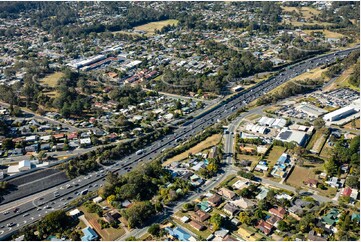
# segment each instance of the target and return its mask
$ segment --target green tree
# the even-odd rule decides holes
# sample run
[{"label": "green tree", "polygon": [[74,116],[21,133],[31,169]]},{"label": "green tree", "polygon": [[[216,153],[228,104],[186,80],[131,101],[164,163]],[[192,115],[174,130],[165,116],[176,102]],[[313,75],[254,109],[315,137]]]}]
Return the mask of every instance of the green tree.
[{"label": "green tree", "polygon": [[215,231],[219,229],[222,225],[222,216],[219,216],[221,215],[217,213],[213,215],[210,219],[210,223],[211,223],[213,227],[213,231]]},{"label": "green tree", "polygon": [[148,233],[149,233],[154,236],[158,237],[160,232],[160,225],[158,224],[152,224],[148,229]]}]

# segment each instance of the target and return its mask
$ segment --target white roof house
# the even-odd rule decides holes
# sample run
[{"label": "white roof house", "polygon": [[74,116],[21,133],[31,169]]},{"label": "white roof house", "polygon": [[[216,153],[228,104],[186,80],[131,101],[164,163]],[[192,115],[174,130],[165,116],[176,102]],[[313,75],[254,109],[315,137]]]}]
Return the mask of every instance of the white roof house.
[{"label": "white roof house", "polygon": [[103,199],[103,198],[99,196],[93,199],[94,204],[95,203],[98,203],[104,200]]},{"label": "white roof house", "polygon": [[80,139],[80,144],[88,144],[86,145],[91,144],[91,140],[88,136],[88,138],[84,138]]},{"label": "white roof house", "polygon": [[19,171],[23,171],[30,170],[31,168],[31,164],[30,160],[22,160],[24,161],[20,161],[18,165],[18,167]]},{"label": "white roof house", "polygon": [[73,209],[75,210],[71,210],[69,213],[70,216],[76,216],[80,214],[80,211],[77,209]]}]

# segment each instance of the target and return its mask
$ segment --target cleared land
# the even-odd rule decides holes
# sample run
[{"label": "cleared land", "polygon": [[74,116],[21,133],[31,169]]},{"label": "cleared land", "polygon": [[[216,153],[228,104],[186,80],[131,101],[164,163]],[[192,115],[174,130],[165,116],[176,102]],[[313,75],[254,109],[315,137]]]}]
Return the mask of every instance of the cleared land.
[{"label": "cleared land", "polygon": [[349,83],[349,79],[351,74],[353,73],[353,69],[355,65],[352,65],[352,66],[344,71],[333,83],[325,88],[324,91],[329,91],[340,88],[347,88],[345,87],[358,91],[360,91],[360,88],[354,86]]},{"label": "cleared land", "polygon": [[328,38],[340,38],[344,37],[344,35],[339,33],[327,30],[304,30],[302,31],[310,35],[313,32],[322,32],[325,37]]},{"label": "cleared land", "polygon": [[220,134],[216,134],[209,137],[205,140],[201,142],[195,146],[189,149],[184,152],[173,157],[169,159],[163,163],[164,166],[170,164],[175,161],[180,161],[185,159],[188,157],[189,153],[195,154],[200,152],[213,146],[218,144],[220,141],[222,137],[222,135]]},{"label": "cleared land", "polygon": [[169,20],[153,22],[135,27],[134,29],[137,31],[146,31],[146,35],[151,35],[155,34],[155,30],[161,30],[164,26],[171,25],[176,25],[178,24],[178,20],[173,19],[169,19]]},{"label": "cleared land", "polygon": [[311,150],[312,150],[316,153],[319,153],[321,151],[323,143],[324,143],[326,138],[324,137],[323,136],[323,132],[319,130],[318,129],[312,137],[306,148],[306,149]]},{"label": "cleared land", "polygon": [[273,146],[269,153],[266,157],[267,162],[268,161],[270,169],[272,167],[273,167],[279,158],[286,150],[286,148],[281,146]]},{"label": "cleared land", "polygon": [[[315,79],[320,78],[322,77],[322,73],[326,71],[329,68],[321,69],[321,67],[319,67],[304,73],[289,80],[269,92],[268,91],[268,95],[274,94],[278,92],[283,89],[287,85],[291,82],[298,83],[297,81],[301,80],[310,79]],[[257,99],[250,103],[250,106],[256,106],[257,100]],[[329,78],[326,78],[324,82],[330,81],[329,80]]]},{"label": "cleared land", "polygon": [[[322,170],[322,168],[323,164],[312,164],[313,168],[308,168],[297,166],[294,169],[291,174],[286,181],[286,183],[291,185],[295,187],[301,187],[304,189],[308,189],[308,187],[303,184],[303,180],[304,181],[310,178],[311,179],[317,179],[317,175],[315,175],[314,171],[317,170]],[[314,188],[309,188],[317,191],[319,195],[326,196],[331,198],[335,196],[335,195],[338,189],[329,187],[327,190],[323,190]]]},{"label": "cleared land", "polygon": [[320,153],[320,157],[326,159],[327,159],[331,156],[332,152],[332,147],[326,142],[322,149]]},{"label": "cleared land", "polygon": [[350,122],[344,125],[344,128],[351,129],[356,129],[354,128],[359,129],[360,129],[360,118],[359,118],[355,120],[355,127],[352,126],[352,122]]},{"label": "cleared land", "polygon": [[40,80],[40,83],[44,85],[46,85],[50,87],[56,87],[59,79],[63,77],[65,75],[61,72],[56,72],[52,74],[47,76]]}]

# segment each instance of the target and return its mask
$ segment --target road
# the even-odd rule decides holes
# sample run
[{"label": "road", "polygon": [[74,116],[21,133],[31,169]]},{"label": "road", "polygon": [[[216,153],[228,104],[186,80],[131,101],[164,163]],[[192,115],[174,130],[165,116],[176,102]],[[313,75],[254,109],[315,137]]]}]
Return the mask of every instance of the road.
[{"label": "road", "polygon": [[[195,199],[200,196],[200,193],[206,193],[211,190],[222,182],[224,178],[231,174],[235,174],[236,170],[231,168],[233,168],[232,156],[228,155],[234,153],[234,147],[233,142],[236,136],[235,131],[239,124],[245,116],[258,112],[264,107],[258,107],[253,109],[246,113],[243,113],[229,124],[228,129],[229,133],[225,134],[223,139],[224,145],[224,152],[227,156],[224,162],[225,167],[224,172],[217,175],[217,177],[213,178],[209,184],[202,184],[201,190],[182,200],[177,201],[176,205],[170,207],[166,207],[163,216],[161,216],[154,222],[162,222],[164,219],[164,217],[167,218],[172,215],[179,210],[184,203],[189,202]],[[117,239],[118,240],[124,240],[129,237],[133,236],[138,238],[143,236],[148,230],[149,226],[139,229],[135,229]],[[192,232],[190,234],[194,236]]]},{"label": "road", "polygon": [[[256,84],[256,85],[222,102],[211,110],[188,121],[181,127],[177,129],[171,134],[167,135],[153,144],[143,149],[142,153],[138,155],[135,153],[119,161],[114,165],[108,168],[112,172],[116,172],[120,174],[126,173],[140,163],[151,160],[158,156],[160,150],[174,148],[181,140],[185,140],[204,130],[206,128],[227,117],[234,112],[244,107],[249,103],[277,87],[281,84],[305,72],[309,69],[313,69],[322,64],[326,63],[335,62],[337,58],[342,59],[353,50],[360,48],[358,47],[309,59],[291,66],[285,70],[280,71],[278,75]],[[15,213],[12,211],[0,210],[0,239],[4,240],[15,231],[32,221],[36,218],[40,218],[46,214],[43,209],[38,211],[38,207],[31,201],[19,207],[20,212]],[[74,185],[78,184],[78,186],[67,189],[60,189],[62,186],[57,186],[59,192],[59,196],[55,197],[53,193],[41,198],[42,203],[46,204],[54,202],[51,208],[59,209],[64,207],[64,201],[60,199],[67,199],[71,200],[78,196],[75,192],[80,192],[89,186],[95,184],[99,185],[104,183],[104,173],[98,174],[93,172],[88,175],[89,179],[85,179],[81,180],[79,177],[69,182]],[[5,227],[9,222],[17,223],[12,227]],[[35,218],[31,220],[25,220],[28,216]],[[10,212],[5,215],[4,212]],[[24,214],[30,214],[24,217]],[[92,186],[90,189],[95,190]]]}]

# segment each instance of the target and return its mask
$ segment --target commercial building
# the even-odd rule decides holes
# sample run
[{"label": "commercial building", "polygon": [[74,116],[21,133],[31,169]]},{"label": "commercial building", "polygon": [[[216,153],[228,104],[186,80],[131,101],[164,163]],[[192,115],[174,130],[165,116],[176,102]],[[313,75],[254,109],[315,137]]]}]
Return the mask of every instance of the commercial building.
[{"label": "commercial building", "polygon": [[303,102],[298,106],[297,105],[296,110],[307,114],[309,117],[313,117],[317,118],[327,112],[326,111],[322,109],[317,107],[314,105],[304,102]]},{"label": "commercial building", "polygon": [[350,106],[345,106],[347,107],[344,107],[335,111],[329,113],[324,116],[323,119],[326,121],[336,121],[347,117],[357,112],[354,107]]},{"label": "commercial building", "polygon": [[302,131],[292,130],[287,129],[289,128],[283,128],[280,133],[279,133],[275,139],[278,140],[285,142],[296,142],[298,145],[303,146],[305,143],[307,139],[307,133]]}]

